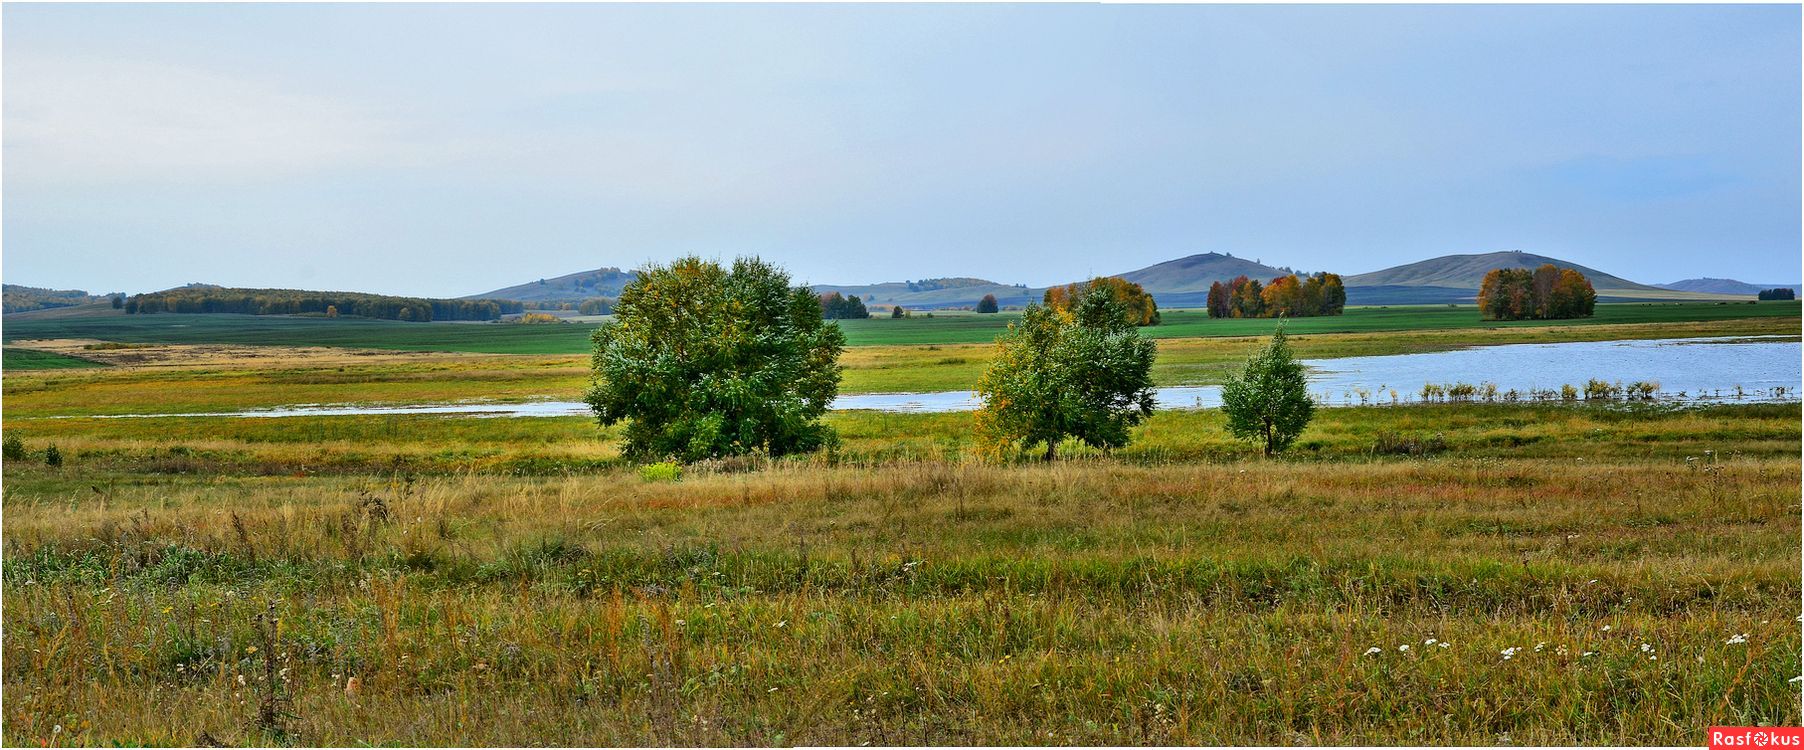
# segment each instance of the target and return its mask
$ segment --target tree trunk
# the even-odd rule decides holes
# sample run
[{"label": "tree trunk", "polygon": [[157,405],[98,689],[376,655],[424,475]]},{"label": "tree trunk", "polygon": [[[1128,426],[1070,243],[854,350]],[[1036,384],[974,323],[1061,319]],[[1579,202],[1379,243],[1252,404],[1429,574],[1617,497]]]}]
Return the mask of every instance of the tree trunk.
[{"label": "tree trunk", "polygon": [[1044,461],[1050,462],[1055,459],[1056,453],[1057,439],[1048,439],[1046,451],[1043,457]]},{"label": "tree trunk", "polygon": [[1273,437],[1273,426],[1270,418],[1265,418],[1263,423],[1265,442],[1264,451],[1264,455],[1268,457],[1272,456],[1274,452]]}]

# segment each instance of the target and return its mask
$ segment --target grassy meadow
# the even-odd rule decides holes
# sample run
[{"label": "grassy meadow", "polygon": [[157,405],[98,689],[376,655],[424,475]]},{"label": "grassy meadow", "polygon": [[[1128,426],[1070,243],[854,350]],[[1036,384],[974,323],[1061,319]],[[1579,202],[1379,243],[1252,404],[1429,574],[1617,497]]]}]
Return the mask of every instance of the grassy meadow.
[{"label": "grassy meadow", "polygon": [[[1161,411],[1112,454],[1066,445],[1061,462],[983,462],[975,455],[969,414],[831,413],[841,444],[816,456],[693,464],[672,478],[621,459],[612,431],[581,417],[502,419],[424,415],[269,418],[173,417],[110,419],[104,415],[225,411],[297,403],[420,403],[577,398],[588,378],[585,356],[555,348],[578,327],[357,322],[338,340],[339,321],[269,318],[261,340],[236,316],[67,317],[139,329],[51,331],[6,323],[7,339],[84,339],[47,354],[114,366],[32,370],[6,349],[4,494],[2,742],[7,745],[1566,744],[1696,745],[1709,725],[1800,724],[1800,408],[1798,404],[1441,404],[1323,409],[1288,455],[1270,461],[1228,436],[1217,411]],[[1473,326],[1471,311],[1417,308],[1414,330],[1385,331],[1381,309],[1320,322],[1372,326],[1342,333],[1290,322],[1301,357],[1436,351],[1477,344],[1723,335],[1798,335],[1797,305],[1602,306],[1587,324]],[[990,355],[986,342],[1007,315],[851,322],[844,392],[968,389]],[[1272,321],[1190,321],[1174,312],[1155,333],[1203,325],[1209,333],[1160,341],[1160,384],[1219,383]]]},{"label": "grassy meadow", "polygon": [[[341,417],[304,419],[23,420],[27,459],[5,462],[6,744],[720,744],[1691,743],[1710,724],[1798,724],[1799,413],[1796,405],[1660,407],[1433,405],[1325,410],[1290,458],[1262,461],[1225,437],[1215,412],[1161,413],[1132,446],[1111,456],[1082,451],[1056,464],[981,464],[968,454],[968,415],[835,414],[845,444],[831,456],[690,467],[678,481],[645,480],[587,420]],[[59,469],[33,459],[51,441],[67,456]]]}]

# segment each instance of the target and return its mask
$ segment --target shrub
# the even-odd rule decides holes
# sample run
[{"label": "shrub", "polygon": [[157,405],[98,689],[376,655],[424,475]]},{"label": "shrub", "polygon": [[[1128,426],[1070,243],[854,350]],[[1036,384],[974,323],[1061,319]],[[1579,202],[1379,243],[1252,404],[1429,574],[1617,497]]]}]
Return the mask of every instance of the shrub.
[{"label": "shrub", "polygon": [[63,457],[59,448],[56,445],[52,444],[45,449],[45,462],[47,466],[56,467],[60,467],[63,463]]},{"label": "shrub", "polygon": [[27,451],[21,438],[16,433],[6,436],[0,444],[0,456],[7,460],[21,460],[27,458]]},{"label": "shrub", "polygon": [[648,482],[673,482],[679,480],[682,474],[682,466],[674,461],[664,461],[641,466],[639,473],[641,479]]},{"label": "shrub", "polygon": [[1406,436],[1392,432],[1379,433],[1374,441],[1372,453],[1378,455],[1397,455],[1420,456],[1441,452],[1447,448],[1444,437],[1441,433],[1425,438]]}]

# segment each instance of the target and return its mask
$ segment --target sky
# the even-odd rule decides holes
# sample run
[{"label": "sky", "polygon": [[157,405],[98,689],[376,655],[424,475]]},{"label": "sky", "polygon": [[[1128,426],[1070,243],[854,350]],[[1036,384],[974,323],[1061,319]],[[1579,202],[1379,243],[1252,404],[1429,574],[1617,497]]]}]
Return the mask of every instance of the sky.
[{"label": "sky", "polygon": [[631,267],[680,257],[757,255],[787,267],[798,282],[853,284],[956,275],[1043,287],[1213,250],[1299,269],[1359,273],[1444,254],[1520,250],[1559,257],[1648,284],[1709,275],[1771,284],[1800,281],[1800,7],[1781,6],[483,5],[5,4],[0,20],[0,274],[8,283],[137,293],[191,282],[452,297],[603,266]]}]

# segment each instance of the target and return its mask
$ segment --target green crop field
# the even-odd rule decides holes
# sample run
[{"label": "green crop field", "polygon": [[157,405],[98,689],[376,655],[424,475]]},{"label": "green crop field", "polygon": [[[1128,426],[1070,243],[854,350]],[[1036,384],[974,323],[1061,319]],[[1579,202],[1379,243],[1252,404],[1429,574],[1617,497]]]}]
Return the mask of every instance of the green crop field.
[{"label": "green crop field", "polygon": [[0,350],[0,369],[9,370],[34,370],[91,368],[105,366],[98,362],[55,353],[22,349],[5,348]]},{"label": "green crop field", "polygon": [[[7,319],[3,340],[77,338],[124,342],[350,347],[398,350],[520,354],[585,354],[593,326],[582,324],[535,325],[409,322],[274,316],[156,314],[152,315],[103,315]],[[1292,319],[1285,324],[1293,334],[1425,330],[1693,322],[1762,318],[1800,318],[1800,302],[1747,303],[1638,303],[1598,304],[1595,317],[1577,320],[1482,322],[1474,306],[1350,307],[1343,316]],[[851,346],[980,343],[992,341],[1018,314],[1001,313],[992,315],[950,314],[894,320],[883,318],[839,322]],[[1267,335],[1278,323],[1270,319],[1210,319],[1200,310],[1165,311],[1163,324],[1144,330],[1152,338]]]}]

